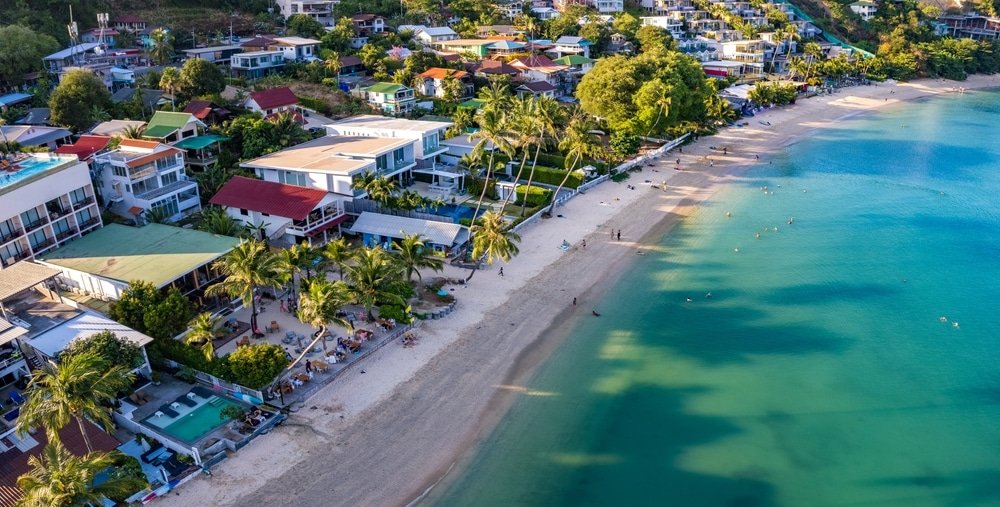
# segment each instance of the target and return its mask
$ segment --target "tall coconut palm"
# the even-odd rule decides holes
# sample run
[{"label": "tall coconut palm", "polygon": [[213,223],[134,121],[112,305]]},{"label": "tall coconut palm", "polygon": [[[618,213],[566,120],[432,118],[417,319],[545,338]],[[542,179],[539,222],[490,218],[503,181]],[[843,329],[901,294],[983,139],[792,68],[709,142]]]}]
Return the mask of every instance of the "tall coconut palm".
[{"label": "tall coconut palm", "polygon": [[472,134],[469,138],[476,141],[475,150],[482,150],[491,146],[489,161],[485,172],[483,185],[473,217],[477,217],[487,191],[491,175],[496,169],[494,165],[496,151],[501,151],[507,154],[511,154],[511,145],[508,141],[508,135],[505,114],[501,111],[485,108],[480,111],[478,122],[480,126],[479,130]]},{"label": "tall coconut palm", "polygon": [[[483,214],[474,224],[471,229],[473,247],[471,252],[472,258],[478,261],[483,260],[489,265],[498,260],[508,261],[520,251],[517,245],[521,238],[507,225],[500,213],[490,211]],[[472,278],[479,266],[477,261],[466,281]]]},{"label": "tall coconut palm", "polygon": [[258,333],[255,291],[260,286],[278,286],[285,280],[280,268],[280,261],[262,242],[254,240],[242,240],[238,246],[212,264],[213,269],[219,272],[224,276],[223,280],[206,288],[206,295],[210,296],[227,295],[234,298],[241,298],[245,306],[249,300],[251,311],[251,327],[254,333]]},{"label": "tall coconut palm", "polygon": [[90,452],[83,456],[72,455],[59,441],[53,441],[46,446],[40,456],[31,456],[27,463],[32,469],[19,477],[16,484],[24,495],[17,505],[27,507],[103,505],[106,497],[123,497],[148,486],[144,479],[126,474],[106,474],[100,484],[94,483],[100,473],[119,465],[124,457],[120,452]]},{"label": "tall coconut palm", "polygon": [[570,121],[559,144],[560,149],[566,153],[567,160],[572,159],[572,163],[566,169],[566,173],[563,179],[552,196],[552,201],[548,212],[549,216],[553,213],[559,193],[572,173],[577,167],[580,161],[586,156],[592,156],[600,152],[597,137],[591,133],[594,126],[588,117],[578,111]]},{"label": "tall coconut palm", "polygon": [[428,248],[422,236],[418,234],[406,235],[400,242],[393,242],[394,249],[393,254],[404,268],[406,273],[406,281],[412,281],[412,276],[415,272],[419,280],[423,280],[419,271],[422,267],[436,272],[443,271],[443,260],[432,249]]},{"label": "tall coconut palm", "polygon": [[483,103],[481,111],[491,111],[503,113],[507,110],[511,100],[511,94],[508,86],[494,80],[489,86],[480,90],[479,94],[479,98]]},{"label": "tall coconut palm", "polygon": [[280,262],[280,269],[285,272],[285,277],[289,284],[291,297],[296,299],[295,282],[296,275],[302,276],[311,260],[308,256],[310,252],[300,244],[295,244],[289,248],[281,250],[277,255]]},{"label": "tall coconut palm", "polygon": [[326,338],[328,325],[332,323],[339,325],[353,332],[353,327],[350,322],[337,316],[340,309],[350,301],[350,293],[346,284],[341,281],[332,282],[321,277],[305,280],[299,298],[299,309],[297,313],[299,320],[319,329],[313,340],[292,363],[288,365],[287,370],[291,370],[318,341],[322,340],[324,351],[326,347]]},{"label": "tall coconut palm", "polygon": [[73,420],[77,422],[88,451],[94,451],[83,419],[90,419],[107,431],[113,426],[109,405],[114,402],[118,394],[130,386],[134,376],[126,366],[112,364],[95,353],[87,352],[66,357],[58,364],[51,361],[34,371],[26,392],[28,398],[21,408],[16,427],[18,433],[22,435],[34,427],[44,426],[50,441],[59,441],[58,431]]},{"label": "tall coconut palm", "polygon": [[537,127],[536,102],[533,97],[523,98],[514,99],[510,113],[509,129],[510,143],[513,151],[520,152],[520,164],[513,181],[515,186],[514,190],[506,196],[501,205],[500,210],[504,209],[509,201],[516,193],[516,186],[522,175],[530,151],[530,147],[537,142]]},{"label": "tall coconut palm", "polygon": [[336,266],[341,280],[344,278],[344,270],[349,261],[353,258],[353,253],[350,245],[345,238],[341,237],[327,243],[324,248],[322,254],[325,258],[325,264],[328,266]]},{"label": "tall coconut palm", "polygon": [[404,282],[402,276],[404,271],[394,258],[379,246],[363,248],[357,251],[354,258],[355,263],[346,268],[349,292],[352,298],[364,307],[370,320],[374,318],[372,310],[378,303],[389,303],[402,306],[406,303],[399,294],[399,284]]},{"label": "tall coconut palm", "polygon": [[[535,110],[535,119],[539,130],[538,135],[535,153],[528,179],[527,186],[529,189],[532,183],[535,170],[540,152],[544,149],[550,139],[555,139],[558,134],[558,126],[563,120],[564,109],[552,97],[542,97],[537,100]],[[523,216],[525,212],[527,204],[527,199],[522,201],[521,215]]]},{"label": "tall coconut palm", "polygon": [[184,339],[187,344],[199,346],[207,361],[211,361],[215,359],[215,353],[213,340],[216,338],[216,326],[219,319],[213,318],[210,313],[204,312],[196,316],[189,324],[190,330]]},{"label": "tall coconut palm", "polygon": [[338,88],[339,86],[339,74],[342,68],[341,62],[340,61],[341,57],[339,53],[334,51],[335,52],[330,52],[324,62],[324,69],[333,76],[336,81]]},{"label": "tall coconut palm", "polygon": [[173,41],[173,36],[165,30],[161,29],[155,29],[150,34],[150,40],[152,44],[149,53],[151,59],[158,65],[164,65],[169,63],[174,54]]},{"label": "tall coconut palm", "polygon": [[171,106],[172,110],[176,108],[175,98],[177,94],[181,89],[183,85],[183,79],[178,69],[171,67],[166,67],[160,77],[159,88],[170,95],[171,99]]}]

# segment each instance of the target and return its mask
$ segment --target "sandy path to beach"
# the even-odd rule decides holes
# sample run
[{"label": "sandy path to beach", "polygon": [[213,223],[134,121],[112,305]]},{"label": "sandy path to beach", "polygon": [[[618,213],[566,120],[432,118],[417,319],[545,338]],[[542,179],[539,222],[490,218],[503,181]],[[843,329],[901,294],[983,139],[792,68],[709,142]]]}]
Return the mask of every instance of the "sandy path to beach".
[{"label": "sandy path to beach", "polygon": [[[487,435],[513,400],[524,392],[523,384],[533,370],[563,339],[576,318],[588,319],[601,292],[636,256],[636,252],[659,241],[663,233],[714,193],[718,185],[766,160],[770,154],[817,129],[836,127],[836,119],[905,101],[965,89],[1000,86],[992,76],[975,76],[962,83],[925,80],[907,84],[850,88],[836,94],[800,100],[795,106],[768,111],[748,120],[745,128],[731,128],[687,146],[621,183],[604,183],[557,209],[562,216],[540,221],[523,232],[520,254],[498,275],[497,266],[477,273],[466,287],[453,287],[459,306],[447,319],[426,322],[416,331],[421,340],[415,348],[389,344],[311,398],[281,426],[213,469],[213,477],[200,477],[158,502],[166,506],[206,505],[385,506],[406,504],[443,476]],[[456,279],[468,272],[449,269],[445,274]],[[557,247],[564,239],[574,246],[565,252]],[[653,186],[668,181],[666,192]],[[621,229],[621,241],[609,232]],[[683,171],[674,170],[678,157]]]}]

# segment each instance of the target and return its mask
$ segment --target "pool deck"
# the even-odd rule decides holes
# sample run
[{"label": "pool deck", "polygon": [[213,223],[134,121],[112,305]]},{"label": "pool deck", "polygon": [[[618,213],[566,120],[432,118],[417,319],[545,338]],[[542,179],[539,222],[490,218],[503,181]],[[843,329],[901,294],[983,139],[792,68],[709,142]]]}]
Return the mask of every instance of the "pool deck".
[{"label": "pool deck", "polygon": [[60,156],[50,155],[46,157],[32,156],[22,161],[13,163],[13,166],[22,166],[12,173],[5,169],[0,169],[0,193],[4,193],[26,185],[43,177],[50,175],[56,171],[65,169],[76,164],[79,159],[75,156]]}]

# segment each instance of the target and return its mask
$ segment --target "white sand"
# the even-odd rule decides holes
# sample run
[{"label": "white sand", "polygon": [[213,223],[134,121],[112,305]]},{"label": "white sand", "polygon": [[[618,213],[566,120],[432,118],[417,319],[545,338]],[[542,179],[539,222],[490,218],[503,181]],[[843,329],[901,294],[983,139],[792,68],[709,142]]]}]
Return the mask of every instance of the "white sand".
[{"label": "white sand", "polygon": [[[715,191],[716,185],[767,160],[768,155],[817,129],[836,128],[836,119],[914,99],[966,89],[1000,86],[993,76],[975,76],[962,83],[933,80],[847,89],[833,95],[812,98],[747,119],[748,127],[730,129],[687,146],[620,184],[604,183],[556,210],[567,218],[543,219],[523,232],[520,254],[498,275],[496,266],[477,273],[467,287],[453,288],[460,305],[446,319],[426,322],[418,329],[419,344],[412,348],[390,344],[320,391],[281,426],[213,469],[213,477],[196,479],[161,501],[162,505],[369,505],[403,505],[436,481],[490,431],[514,398],[525,390],[519,385],[564,337],[563,331],[575,317],[590,318],[591,302],[634,257],[637,251],[659,241],[661,234]],[[452,278],[467,276],[467,271],[449,268],[446,275]],[[668,181],[667,192],[645,182]],[[610,239],[610,230],[622,230],[622,241]],[[557,248],[564,239],[574,245],[568,252]],[[673,170],[676,158],[681,158],[682,171]]]}]

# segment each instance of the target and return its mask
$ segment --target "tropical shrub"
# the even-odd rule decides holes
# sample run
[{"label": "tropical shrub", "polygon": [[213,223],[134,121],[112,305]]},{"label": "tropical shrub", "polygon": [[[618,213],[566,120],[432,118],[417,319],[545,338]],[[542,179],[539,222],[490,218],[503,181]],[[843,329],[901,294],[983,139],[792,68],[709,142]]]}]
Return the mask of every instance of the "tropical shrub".
[{"label": "tropical shrub", "polygon": [[270,383],[288,364],[286,353],[280,345],[264,343],[241,347],[228,356],[230,369],[232,373],[232,377],[235,382],[254,389],[259,389]]},{"label": "tropical shrub", "polygon": [[125,339],[120,337],[109,331],[104,331],[73,342],[63,350],[59,357],[64,358],[83,353],[94,353],[110,363],[126,365],[132,368],[137,367],[143,363],[143,354],[140,347]]},{"label": "tropical shrub", "polygon": [[524,185],[518,185],[517,190],[517,202],[520,203],[527,199],[527,205],[532,207],[542,205],[548,202],[549,197],[551,196],[552,190],[535,186],[528,187]]},{"label": "tropical shrub", "polygon": [[[566,176],[566,171],[562,170],[539,166],[535,168],[533,181],[539,183],[553,185],[559,185]],[[564,186],[570,188],[577,188],[584,182],[584,174],[581,172],[572,172],[569,176]]]}]

